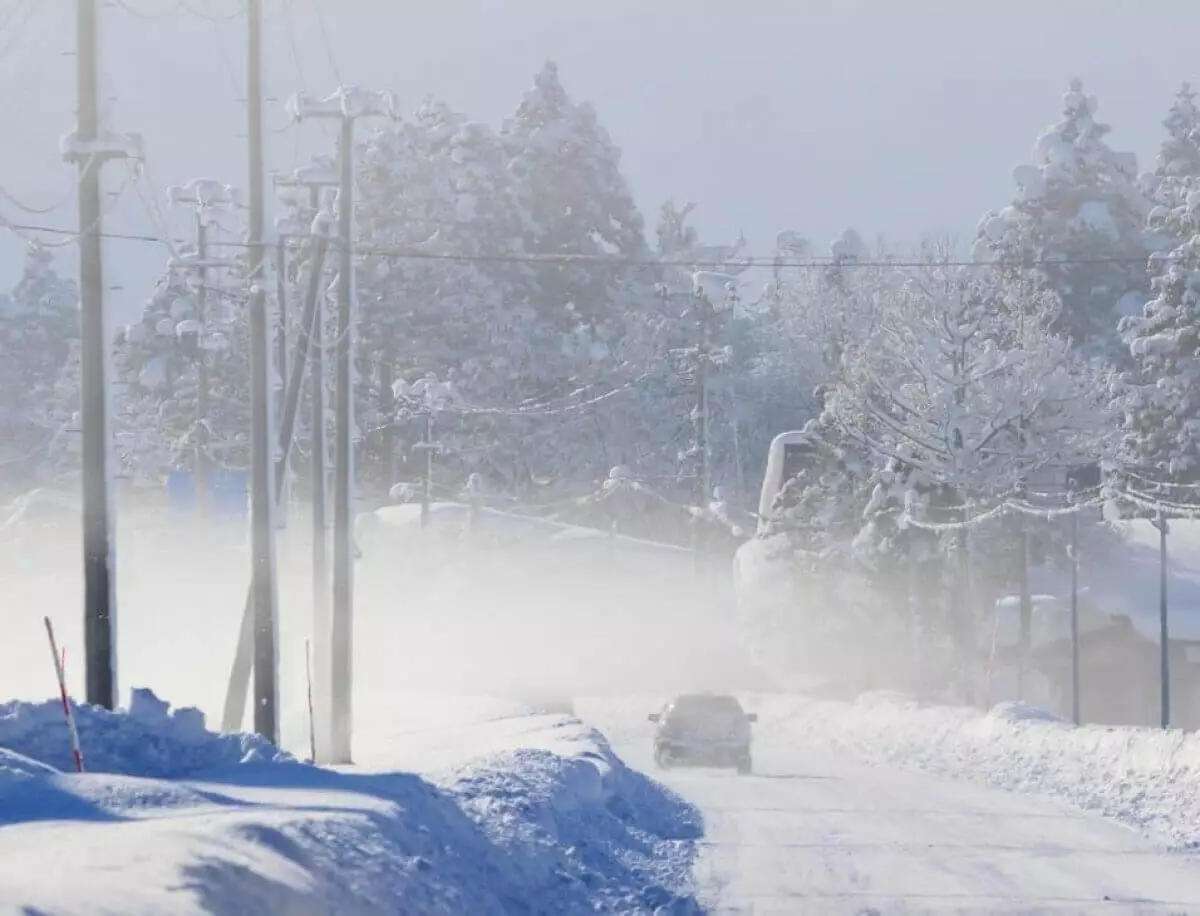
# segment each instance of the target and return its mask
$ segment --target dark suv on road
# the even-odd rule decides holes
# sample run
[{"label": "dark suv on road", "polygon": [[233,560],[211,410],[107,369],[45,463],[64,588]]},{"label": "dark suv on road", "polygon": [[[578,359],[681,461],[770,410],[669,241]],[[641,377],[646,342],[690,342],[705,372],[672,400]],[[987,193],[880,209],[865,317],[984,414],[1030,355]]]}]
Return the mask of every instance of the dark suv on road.
[{"label": "dark suv on road", "polygon": [[752,766],[750,725],[758,720],[755,714],[745,712],[736,698],[727,695],[707,694],[693,694],[678,697],[667,704],[659,713],[651,714],[648,718],[657,725],[654,737],[655,764],[663,768],[681,765],[704,765],[734,767],[741,773],[750,773]]}]

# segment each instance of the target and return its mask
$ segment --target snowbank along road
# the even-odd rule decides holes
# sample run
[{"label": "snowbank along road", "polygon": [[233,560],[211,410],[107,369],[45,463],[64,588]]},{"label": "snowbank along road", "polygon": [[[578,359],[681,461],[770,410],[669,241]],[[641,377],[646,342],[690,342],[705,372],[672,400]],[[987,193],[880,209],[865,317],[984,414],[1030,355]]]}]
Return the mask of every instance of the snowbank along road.
[{"label": "snowbank along road", "polygon": [[602,699],[579,701],[578,712],[606,732],[626,761],[651,773],[700,808],[707,825],[697,869],[698,891],[714,914],[750,914],[1043,913],[1200,914],[1200,862],[1192,855],[1170,852],[1120,824],[1045,801],[947,779],[855,764],[820,748],[819,735],[806,745],[768,718],[756,726],[755,775],[701,769],[655,770],[651,757],[651,727],[644,717],[661,701]]}]

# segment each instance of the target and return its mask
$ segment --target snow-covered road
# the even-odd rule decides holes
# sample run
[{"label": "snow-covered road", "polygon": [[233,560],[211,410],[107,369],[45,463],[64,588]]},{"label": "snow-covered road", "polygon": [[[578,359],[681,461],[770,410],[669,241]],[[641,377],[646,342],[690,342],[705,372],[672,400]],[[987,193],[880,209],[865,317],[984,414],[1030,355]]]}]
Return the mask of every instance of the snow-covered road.
[{"label": "snow-covered road", "polygon": [[702,809],[707,831],[697,869],[698,891],[717,914],[878,913],[1200,913],[1200,861],[1185,854],[1167,852],[1121,825],[1044,801],[940,778],[867,767],[803,748],[763,730],[757,741],[755,776],[701,770],[655,771],[648,752],[651,732],[642,707],[624,709],[618,701],[581,701],[578,712],[606,732],[624,759],[660,779]]}]

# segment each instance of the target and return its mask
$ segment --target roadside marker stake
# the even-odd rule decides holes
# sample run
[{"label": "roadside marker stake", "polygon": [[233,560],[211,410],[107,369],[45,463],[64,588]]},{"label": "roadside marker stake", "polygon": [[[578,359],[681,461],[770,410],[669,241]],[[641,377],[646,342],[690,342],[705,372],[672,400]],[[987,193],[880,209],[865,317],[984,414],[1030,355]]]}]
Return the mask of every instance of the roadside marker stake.
[{"label": "roadside marker stake", "polygon": [[57,645],[52,622],[48,616],[44,619],[59,688],[61,701],[68,728],[72,752],[78,774],[84,772],[84,763],[74,716],[69,700],[65,678],[66,654],[65,647],[60,651]]}]

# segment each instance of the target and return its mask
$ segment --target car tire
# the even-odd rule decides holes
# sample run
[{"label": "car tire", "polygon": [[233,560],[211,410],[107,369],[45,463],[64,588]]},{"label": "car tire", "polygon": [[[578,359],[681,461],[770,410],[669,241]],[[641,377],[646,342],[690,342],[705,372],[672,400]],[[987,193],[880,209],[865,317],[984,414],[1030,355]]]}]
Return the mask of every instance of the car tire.
[{"label": "car tire", "polygon": [[746,754],[738,758],[736,765],[737,773],[741,775],[747,775],[752,773],[752,760],[749,754]]},{"label": "car tire", "polygon": [[654,755],[654,760],[657,767],[664,770],[667,770],[671,768],[671,763],[668,755],[661,749],[656,749]]}]

